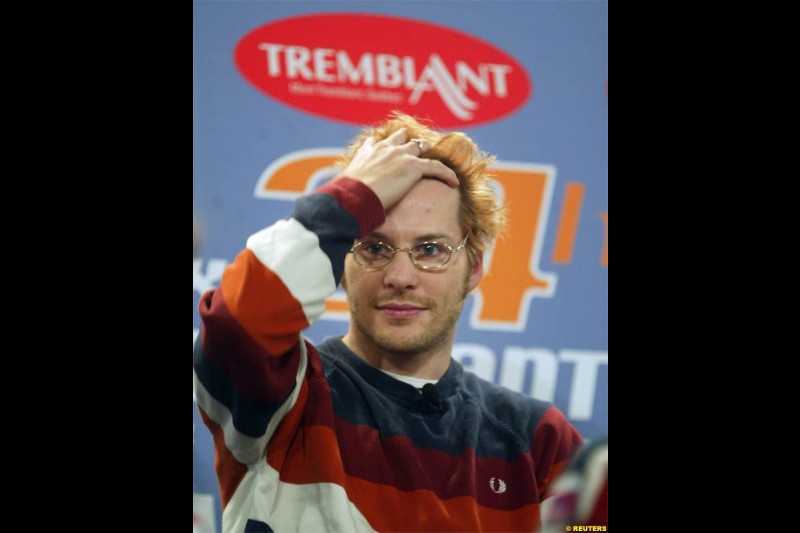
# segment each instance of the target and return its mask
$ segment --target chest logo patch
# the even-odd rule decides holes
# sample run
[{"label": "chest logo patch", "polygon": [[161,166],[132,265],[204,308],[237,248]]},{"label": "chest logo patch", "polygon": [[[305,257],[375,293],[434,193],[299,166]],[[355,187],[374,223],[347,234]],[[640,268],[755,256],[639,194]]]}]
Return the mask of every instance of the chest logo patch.
[{"label": "chest logo patch", "polygon": [[493,477],[489,481],[489,485],[492,491],[498,494],[501,494],[507,491],[507,487],[506,483],[502,479]]}]

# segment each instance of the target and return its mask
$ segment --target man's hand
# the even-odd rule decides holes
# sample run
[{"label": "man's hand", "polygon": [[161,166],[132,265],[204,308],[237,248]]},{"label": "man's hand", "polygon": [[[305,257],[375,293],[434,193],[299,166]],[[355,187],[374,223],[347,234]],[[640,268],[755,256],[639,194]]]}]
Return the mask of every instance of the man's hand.
[{"label": "man's hand", "polygon": [[366,139],[342,174],[362,182],[373,190],[382,202],[384,209],[388,209],[396,203],[423,177],[439,179],[454,188],[459,185],[458,179],[451,169],[439,161],[419,157],[429,146],[428,141],[418,140],[407,141],[407,128],[401,128],[385,139],[378,142],[373,138]]}]

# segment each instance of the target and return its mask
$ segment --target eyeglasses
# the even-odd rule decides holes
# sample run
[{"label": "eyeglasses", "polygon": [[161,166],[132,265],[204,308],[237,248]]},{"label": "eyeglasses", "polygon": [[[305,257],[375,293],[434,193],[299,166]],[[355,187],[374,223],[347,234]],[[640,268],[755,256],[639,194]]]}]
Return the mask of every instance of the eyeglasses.
[{"label": "eyeglasses", "polygon": [[384,268],[392,262],[397,252],[408,252],[410,258],[415,266],[423,270],[434,270],[442,268],[450,261],[451,257],[465,246],[468,237],[467,235],[458,247],[454,248],[446,244],[433,241],[428,241],[417,244],[410,248],[396,248],[384,242],[372,241],[357,242],[350,250],[356,262],[362,267],[369,270],[376,270]]}]

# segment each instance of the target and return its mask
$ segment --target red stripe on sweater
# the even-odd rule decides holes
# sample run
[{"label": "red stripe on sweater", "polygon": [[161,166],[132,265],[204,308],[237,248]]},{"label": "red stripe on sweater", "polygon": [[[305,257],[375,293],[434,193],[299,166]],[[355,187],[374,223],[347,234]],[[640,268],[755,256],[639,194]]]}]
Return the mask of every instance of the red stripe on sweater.
[{"label": "red stripe on sweater", "polygon": [[566,467],[580,449],[582,445],[582,439],[576,429],[570,425],[565,423],[564,417],[554,406],[546,411],[535,431],[531,452],[534,461],[540,499],[544,498],[548,486]]}]

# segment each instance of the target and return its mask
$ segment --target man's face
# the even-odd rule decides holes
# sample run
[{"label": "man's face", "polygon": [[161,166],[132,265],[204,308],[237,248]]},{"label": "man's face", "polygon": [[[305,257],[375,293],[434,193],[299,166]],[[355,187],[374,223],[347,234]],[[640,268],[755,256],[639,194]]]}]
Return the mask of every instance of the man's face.
[{"label": "man's face", "polygon": [[[407,252],[399,251],[391,263],[382,269],[373,271],[363,269],[349,253],[346,259],[343,285],[346,291],[351,313],[350,336],[366,349],[394,353],[420,353],[445,348],[449,353],[454,336],[455,325],[468,292],[476,286],[482,274],[482,259],[478,259],[473,267],[469,267],[466,250],[462,249],[453,255],[445,267],[432,271],[421,270],[413,264]],[[395,247],[407,248],[422,242],[435,240],[446,244],[455,249],[465,237],[458,222],[459,192],[435,179],[423,179],[397,204],[387,212],[385,223],[361,240],[381,241]]]}]

